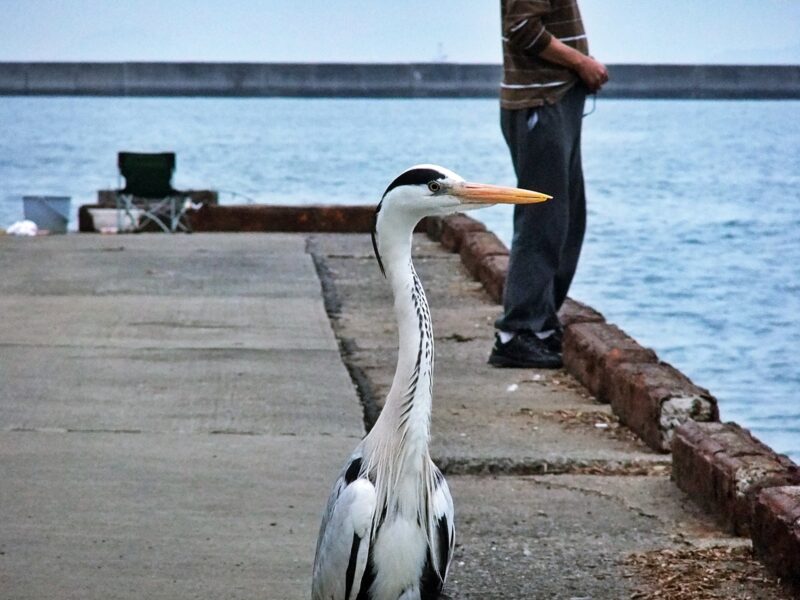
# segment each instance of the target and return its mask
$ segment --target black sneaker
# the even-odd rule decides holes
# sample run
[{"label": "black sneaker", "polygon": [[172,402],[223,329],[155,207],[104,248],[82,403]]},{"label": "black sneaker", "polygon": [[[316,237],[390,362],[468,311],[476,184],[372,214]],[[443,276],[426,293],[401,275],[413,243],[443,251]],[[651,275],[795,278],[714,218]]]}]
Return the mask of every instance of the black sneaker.
[{"label": "black sneaker", "polygon": [[554,369],[563,367],[561,355],[547,347],[544,341],[538,338],[535,334],[528,332],[520,332],[505,344],[501,342],[498,333],[488,363],[496,367],[517,368],[541,368]]},{"label": "black sneaker", "polygon": [[553,352],[560,354],[562,353],[563,328],[558,328],[553,331],[550,335],[544,338],[540,338],[547,347],[547,348]]}]

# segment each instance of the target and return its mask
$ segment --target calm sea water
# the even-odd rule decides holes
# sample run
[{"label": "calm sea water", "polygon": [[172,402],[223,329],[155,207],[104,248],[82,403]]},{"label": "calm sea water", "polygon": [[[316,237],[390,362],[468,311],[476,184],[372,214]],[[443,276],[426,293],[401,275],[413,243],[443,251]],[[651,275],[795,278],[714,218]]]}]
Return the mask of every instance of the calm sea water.
[{"label": "calm sea water", "polygon": [[[775,448],[800,459],[800,123],[800,102],[734,101],[600,101],[584,125],[584,164],[590,208],[587,242],[571,295],[592,305],[720,398],[722,419],[737,420]],[[30,194],[71,195],[74,207],[94,200],[97,189],[117,187],[116,153],[120,150],[178,152],[176,187],[222,189],[222,203],[375,203],[389,181],[401,170],[420,161],[446,165],[470,179],[513,185],[514,177],[499,130],[497,103],[489,100],[0,98],[0,227],[22,218],[20,196]],[[476,213],[508,243],[511,235],[509,210],[495,207]]]}]

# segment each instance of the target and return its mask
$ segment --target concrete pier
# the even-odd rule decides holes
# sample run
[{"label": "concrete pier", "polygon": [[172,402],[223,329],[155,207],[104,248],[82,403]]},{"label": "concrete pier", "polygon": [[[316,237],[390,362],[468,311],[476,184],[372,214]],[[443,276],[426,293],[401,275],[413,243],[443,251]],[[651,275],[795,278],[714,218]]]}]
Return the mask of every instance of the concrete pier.
[{"label": "concrete pier", "polygon": [[[329,487],[342,462],[378,413],[392,374],[396,340],[389,291],[374,262],[368,235],[307,234],[222,234],[109,236],[73,235],[23,239],[0,236],[0,471],[0,598],[264,598],[278,600],[307,598],[317,528]],[[670,481],[671,457],[652,451],[616,420],[607,404],[601,404],[565,371],[497,370],[485,365],[497,306],[465,270],[458,257],[422,235],[415,236],[415,262],[430,299],[436,337],[437,361],[431,451],[447,475],[457,508],[457,549],[447,589],[451,598],[648,598],[677,584],[701,597],[710,576],[718,597],[788,598],[750,555],[750,540],[724,532]]]},{"label": "concrete pier", "polygon": [[[311,97],[478,97],[497,98],[502,74],[501,66],[496,64],[418,63],[381,64],[377,63],[150,63],[128,62],[107,63],[29,62],[0,62],[0,95],[172,96]],[[612,64],[609,68],[610,80],[601,93],[606,98],[771,98],[775,99],[800,98],[800,65],[678,65]]]}]

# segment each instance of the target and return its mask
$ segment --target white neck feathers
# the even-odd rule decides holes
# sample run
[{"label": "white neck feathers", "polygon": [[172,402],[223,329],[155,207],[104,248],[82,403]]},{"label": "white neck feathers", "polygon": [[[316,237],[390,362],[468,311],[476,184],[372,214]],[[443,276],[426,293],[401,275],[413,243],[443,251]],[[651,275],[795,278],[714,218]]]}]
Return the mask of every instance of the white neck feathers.
[{"label": "white neck feathers", "polygon": [[394,297],[394,307],[399,333],[398,356],[396,372],[381,415],[375,425],[384,440],[392,439],[396,450],[427,458],[431,403],[431,390],[434,358],[433,335],[429,309],[423,288],[413,267],[411,255],[413,229],[417,221],[411,217],[403,218],[405,213],[386,211],[384,215],[379,214],[378,229],[378,245]]}]

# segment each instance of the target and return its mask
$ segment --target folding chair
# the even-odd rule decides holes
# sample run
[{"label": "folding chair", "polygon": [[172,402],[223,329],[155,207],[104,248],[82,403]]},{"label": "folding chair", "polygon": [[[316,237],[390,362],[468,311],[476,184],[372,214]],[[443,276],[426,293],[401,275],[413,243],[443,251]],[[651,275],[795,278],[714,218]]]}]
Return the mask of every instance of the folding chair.
[{"label": "folding chair", "polygon": [[125,216],[138,232],[144,230],[149,222],[153,222],[164,232],[190,231],[189,226],[185,219],[187,194],[174,189],[171,182],[176,162],[175,153],[146,153],[118,152],[118,166],[120,174],[125,180],[125,187],[116,191],[116,202],[118,230],[122,231]]}]

